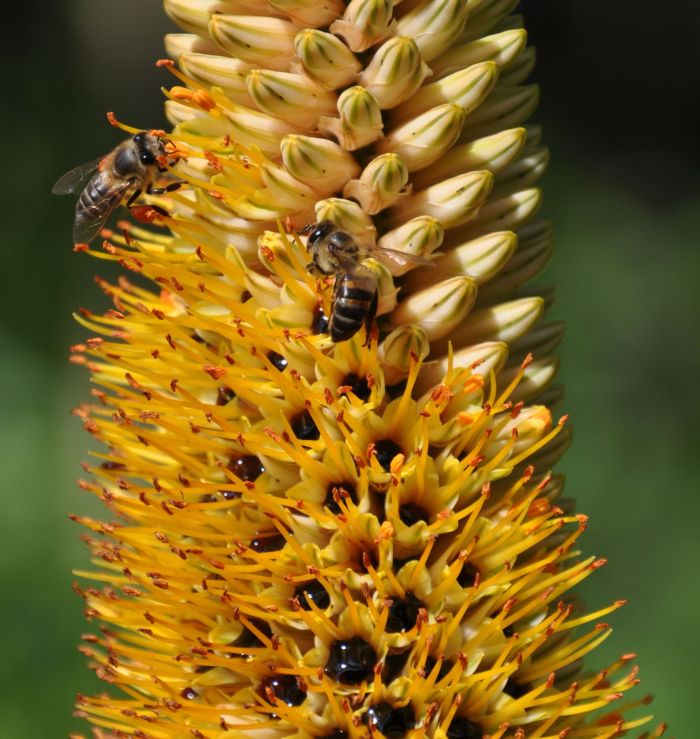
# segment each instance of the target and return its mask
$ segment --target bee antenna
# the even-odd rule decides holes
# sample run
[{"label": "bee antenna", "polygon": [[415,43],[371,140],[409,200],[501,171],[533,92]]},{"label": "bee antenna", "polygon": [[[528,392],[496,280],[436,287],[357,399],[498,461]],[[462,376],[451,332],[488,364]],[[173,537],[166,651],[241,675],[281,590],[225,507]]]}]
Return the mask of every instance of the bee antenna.
[{"label": "bee antenna", "polygon": [[300,235],[304,235],[310,232],[317,225],[315,222],[311,222],[302,227],[298,232]]}]

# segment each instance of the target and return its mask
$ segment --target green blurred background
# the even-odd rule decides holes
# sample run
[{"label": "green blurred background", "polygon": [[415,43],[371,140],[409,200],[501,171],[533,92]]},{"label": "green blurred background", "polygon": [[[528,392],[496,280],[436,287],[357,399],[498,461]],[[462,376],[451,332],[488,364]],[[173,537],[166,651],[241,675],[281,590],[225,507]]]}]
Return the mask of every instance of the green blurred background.
[{"label": "green blurred background", "polygon": [[[700,210],[698,171],[698,11],[694,1],[678,0],[653,14],[632,0],[526,0],[522,7],[539,54],[536,78],[542,86],[542,106],[534,119],[543,123],[553,160],[545,181],[545,212],[555,220],[557,252],[542,281],[558,286],[552,316],[568,320],[561,378],[568,386],[564,409],[572,415],[576,441],[560,467],[569,475],[568,492],[591,517],[583,548],[611,560],[584,589],[591,607],[624,597],[631,603],[611,618],[616,633],[595,657],[597,667],[621,652],[639,651],[644,690],[656,694],[653,712],[670,723],[670,736],[696,737],[697,618],[700,611],[698,537],[697,380],[700,375],[697,223]],[[161,35],[170,28],[156,0],[48,0],[3,11],[3,152],[0,319],[0,467],[2,478],[0,525],[1,639],[0,738],[60,737],[87,727],[71,717],[73,694],[99,689],[75,647],[83,630],[82,603],[71,591],[71,569],[87,563],[77,528],[66,515],[95,511],[94,503],[73,485],[91,442],[69,411],[89,393],[86,373],[67,362],[67,346],[86,337],[70,316],[77,306],[103,307],[103,297],[91,279],[95,271],[108,276],[109,268],[71,251],[70,230],[73,202],[49,196],[52,182],[67,169],[108,150],[120,139],[106,123],[104,113],[114,109],[121,119],[140,127],[164,126],[159,87],[172,81],[152,64],[162,54]]]}]

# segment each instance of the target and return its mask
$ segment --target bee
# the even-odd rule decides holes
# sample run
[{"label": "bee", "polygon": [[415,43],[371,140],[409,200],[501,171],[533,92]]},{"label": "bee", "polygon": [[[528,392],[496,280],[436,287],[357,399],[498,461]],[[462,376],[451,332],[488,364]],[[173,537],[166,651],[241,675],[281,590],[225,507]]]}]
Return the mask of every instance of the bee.
[{"label": "bee", "polygon": [[105,156],[77,167],[64,174],[53,186],[52,193],[60,195],[80,192],[76,206],[73,227],[73,243],[89,243],[100,231],[109,217],[129,191],[132,191],[126,204],[128,208],[144,190],[150,194],[161,194],[177,189],[183,183],[175,181],[164,187],[154,187],[153,182],[157,174],[165,172],[166,140],[156,135],[143,131],[122,142]]},{"label": "bee", "polygon": [[326,220],[308,224],[301,229],[300,234],[308,234],[307,247],[313,260],[305,266],[310,273],[319,276],[335,275],[330,314],[329,331],[331,340],[336,343],[348,340],[354,336],[364,324],[367,334],[365,345],[369,345],[372,325],[378,308],[378,282],[376,274],[362,262],[367,258],[374,255],[387,265],[401,268],[410,263],[414,264],[433,265],[430,260],[395,250],[377,246],[361,245],[349,234],[330,221]]}]

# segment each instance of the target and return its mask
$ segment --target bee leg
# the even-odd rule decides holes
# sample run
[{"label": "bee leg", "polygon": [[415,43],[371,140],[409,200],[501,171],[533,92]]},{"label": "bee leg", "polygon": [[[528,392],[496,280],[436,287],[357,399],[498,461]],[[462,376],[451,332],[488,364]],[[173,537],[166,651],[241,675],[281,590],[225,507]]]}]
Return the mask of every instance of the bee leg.
[{"label": "bee leg", "polygon": [[319,277],[323,275],[318,266],[314,261],[312,261],[306,264],[306,270],[312,275]]},{"label": "bee leg", "polygon": [[376,332],[373,325],[378,306],[378,292],[375,290],[369,310],[365,319],[366,338],[363,346],[370,346],[372,339]]},{"label": "bee leg", "polygon": [[136,200],[140,195],[142,191],[141,190],[140,188],[135,190],[129,198],[126,204],[126,207],[129,208]]},{"label": "bee leg", "polygon": [[149,194],[163,194],[174,191],[180,188],[184,183],[184,181],[177,181],[167,185],[163,187],[156,187],[149,185],[145,191]]}]

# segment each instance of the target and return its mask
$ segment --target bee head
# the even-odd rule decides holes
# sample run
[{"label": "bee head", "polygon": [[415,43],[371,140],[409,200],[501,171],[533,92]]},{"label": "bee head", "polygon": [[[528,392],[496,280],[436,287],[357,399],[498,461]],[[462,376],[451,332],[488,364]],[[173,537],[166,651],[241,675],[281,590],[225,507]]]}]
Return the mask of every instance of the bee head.
[{"label": "bee head", "polygon": [[133,141],[137,149],[140,161],[146,165],[152,165],[156,163],[159,156],[163,155],[164,151],[164,143],[159,137],[145,132],[140,132],[133,137]]},{"label": "bee head", "polygon": [[313,228],[308,238],[307,244],[312,247],[331,233],[338,229],[336,225],[330,221],[323,221],[316,224],[312,224]]}]

